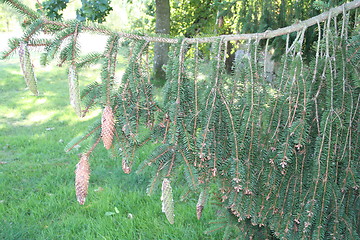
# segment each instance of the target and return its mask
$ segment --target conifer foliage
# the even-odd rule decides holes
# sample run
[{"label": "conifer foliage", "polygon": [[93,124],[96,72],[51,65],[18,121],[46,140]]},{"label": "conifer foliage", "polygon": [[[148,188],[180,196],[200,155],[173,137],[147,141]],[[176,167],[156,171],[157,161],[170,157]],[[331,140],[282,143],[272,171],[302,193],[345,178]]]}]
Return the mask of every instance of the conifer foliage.
[{"label": "conifer foliage", "polygon": [[[83,141],[90,141],[92,147],[82,155],[76,169],[76,195],[80,204],[84,204],[89,184],[90,171],[89,156],[101,139],[111,154],[121,156],[124,173],[130,173],[139,148],[146,144],[151,144],[156,148],[137,164],[139,173],[145,168],[149,168],[154,172],[148,188],[149,195],[162,183],[162,209],[170,223],[176,222],[175,216],[177,199],[173,196],[172,187],[176,187],[176,175],[183,175],[190,190],[199,198],[193,213],[200,219],[208,199],[216,200],[221,207],[208,233],[218,229],[224,229],[224,238],[257,239],[359,239],[360,224],[359,115],[360,110],[359,59],[359,19],[354,10],[360,6],[358,0],[333,9],[315,18],[277,32],[200,38],[173,38],[151,37],[125,33],[117,33],[98,25],[90,25],[76,21],[61,22],[49,20],[36,14],[16,0],[2,0],[32,20],[21,39],[14,39],[9,42],[9,49],[2,54],[4,59],[18,49],[22,66],[29,65],[29,56],[25,47],[45,46],[46,52],[42,58],[44,64],[55,59],[62,65],[69,65],[69,84],[71,103],[81,117],[96,107],[103,110],[102,115],[83,136],[76,138],[66,146],[67,152]],[[156,94],[150,81],[151,69],[151,45],[156,41],[171,43],[166,71],[167,80],[161,94]],[[269,38],[281,35],[286,41],[285,52],[273,78],[269,81],[265,68],[265,60],[269,47]],[[82,31],[108,35],[108,42],[104,52],[81,56],[77,40]],[[77,71],[95,63],[102,63],[101,82],[94,82],[79,94]],[[318,39],[314,47],[315,56],[312,61],[304,61],[302,53],[307,29],[311,24],[317,27]],[[129,49],[129,62],[120,84],[114,83],[119,46],[124,41]],[[245,54],[235,61],[233,74],[228,74],[225,69],[227,43],[237,40]],[[53,41],[38,39],[37,33],[41,31],[53,34]],[[23,72],[30,90],[36,94],[33,77],[29,83],[28,74]],[[297,37],[291,41],[290,34]]]}]

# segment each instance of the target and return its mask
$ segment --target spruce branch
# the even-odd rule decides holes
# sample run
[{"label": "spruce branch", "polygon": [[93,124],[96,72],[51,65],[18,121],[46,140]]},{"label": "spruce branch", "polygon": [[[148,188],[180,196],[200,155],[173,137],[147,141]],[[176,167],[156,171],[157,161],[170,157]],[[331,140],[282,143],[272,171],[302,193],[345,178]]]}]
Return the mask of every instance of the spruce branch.
[{"label": "spruce branch", "polygon": [[[230,41],[243,40],[256,39],[256,40],[272,38],[284,35],[304,29],[323,21],[327,20],[329,16],[335,16],[352,9],[358,8],[360,4],[359,0],[355,0],[353,1],[331,9],[328,11],[304,21],[292,25],[287,27],[261,33],[247,34],[224,35],[212,37],[192,38],[185,39],[188,44],[203,43],[213,42],[221,39],[225,42]],[[142,40],[150,42],[177,43],[182,40],[175,38],[155,37],[149,36],[144,36],[127,33],[116,33],[103,27],[102,25],[84,25],[83,31],[87,31],[109,35],[115,34],[120,37],[137,40]],[[16,0],[1,0],[19,11],[23,14],[28,16],[34,20],[40,18],[39,14],[27,7],[27,6]],[[52,21],[47,19],[43,19],[45,25],[56,26],[63,28],[68,28],[71,24],[62,22]]]},{"label": "spruce branch", "polygon": [[[357,42],[352,45],[348,42],[347,23],[352,15],[344,9],[355,4],[349,5],[342,5],[343,25],[339,26],[336,10],[327,12],[326,19],[314,18],[319,33],[315,59],[306,64],[301,53],[306,45],[306,36],[309,30],[306,21],[292,25],[297,33],[290,35],[289,28],[283,28],[285,47],[285,52],[271,82],[266,82],[265,59],[269,53],[264,53],[260,39],[266,39],[265,51],[267,51],[272,37],[278,30],[255,34],[217,36],[208,38],[177,39],[117,33],[97,25],[82,24],[75,22],[57,22],[40,19],[41,27],[34,22],[22,39],[10,40],[10,49],[5,55],[15,52],[24,38],[28,40],[27,46],[38,46],[47,45],[48,59],[54,58],[60,52],[60,62],[69,62],[74,77],[77,69],[102,60],[101,83],[92,84],[80,94],[86,109],[80,112],[84,115],[92,106],[99,105],[103,110],[101,119],[80,137],[73,140],[67,147],[67,152],[93,134],[95,143],[83,156],[88,157],[98,143],[102,140],[106,148],[122,157],[122,168],[125,173],[130,173],[133,161],[139,148],[145,144],[160,144],[138,167],[138,172],[153,164],[155,170],[148,188],[149,193],[153,192],[159,182],[163,180],[162,194],[163,210],[170,222],[174,222],[170,178],[177,172],[183,173],[191,190],[196,190],[210,183],[219,206],[225,208],[229,218],[213,228],[237,229],[246,237],[295,239],[306,238],[322,239],[332,235],[338,239],[356,235],[358,218],[353,217],[359,210],[355,203],[359,187],[357,163],[359,139],[358,129],[360,101],[355,64],[358,53]],[[150,76],[148,47],[153,40],[173,43],[167,68],[167,81],[164,87],[163,103],[158,100],[149,81]],[[83,32],[93,32],[109,36],[105,52],[78,58],[77,37]],[[224,63],[228,40],[248,38],[247,53],[235,67],[235,75],[226,74]],[[121,83],[116,89],[113,85],[120,38],[132,38],[129,63]],[[79,202],[84,203],[87,192],[90,168],[88,162],[83,160],[77,167],[78,175],[77,193]],[[50,29],[50,23],[54,24],[58,31],[52,43],[35,39],[38,32]],[[203,65],[200,48],[209,49],[209,65]],[[201,216],[205,201],[201,193],[197,205],[197,218]],[[64,46],[64,41],[71,42]]]},{"label": "spruce branch", "polygon": [[79,26],[80,28],[79,23],[76,23],[73,35],[72,42],[72,46],[71,59],[72,65],[75,65],[76,63],[77,54],[78,50],[76,47],[78,39],[79,31],[80,31]]},{"label": "spruce branch", "polygon": [[17,0],[1,0],[2,3],[6,3],[7,4],[18,11],[21,14],[28,17],[32,20],[38,19],[40,16],[37,12],[31,9],[27,6],[21,2]]},{"label": "spruce branch", "polygon": [[1,52],[1,59],[4,60],[8,58],[14,54],[16,54],[15,53],[19,46],[21,41],[21,39],[17,38],[10,38],[8,42],[8,50]]},{"label": "spruce branch", "polygon": [[76,146],[80,143],[87,139],[88,138],[98,130],[101,128],[101,124],[97,122],[95,122],[94,126],[95,127],[91,126],[86,134],[82,136],[75,138],[65,147],[65,151],[68,152],[72,150]]},{"label": "spruce branch", "polygon": [[99,53],[90,53],[78,60],[77,64],[77,68],[78,68],[88,67],[99,62],[100,59],[104,57],[103,54]]},{"label": "spruce branch", "polygon": [[190,164],[187,158],[182,150],[179,150],[180,153],[186,165],[185,169],[184,170],[186,178],[190,184],[190,185],[193,190],[197,189],[198,185],[198,177],[196,173],[196,170]]},{"label": "spruce branch", "polygon": [[21,39],[25,42],[28,42],[34,35],[39,34],[40,30],[43,28],[44,24],[44,23],[43,19],[36,19],[31,25],[27,27],[26,31],[24,33],[23,39]]},{"label": "spruce branch", "polygon": [[91,107],[95,104],[97,97],[95,94],[92,99],[90,101],[86,106],[86,108],[82,111],[82,115],[84,118],[89,111]]},{"label": "spruce branch", "polygon": [[106,47],[106,51],[104,55],[104,62],[102,71],[101,76],[103,81],[104,87],[104,93],[106,105],[110,106],[111,102],[111,92],[115,76],[116,60],[118,48],[119,37],[117,34],[113,34],[115,35],[110,36],[107,43]]}]

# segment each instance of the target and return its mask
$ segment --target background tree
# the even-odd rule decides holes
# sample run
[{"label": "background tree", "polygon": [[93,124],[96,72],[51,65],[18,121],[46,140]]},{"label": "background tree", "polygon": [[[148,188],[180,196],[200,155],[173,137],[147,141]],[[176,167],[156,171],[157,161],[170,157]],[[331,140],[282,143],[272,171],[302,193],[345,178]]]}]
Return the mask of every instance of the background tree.
[{"label": "background tree", "polygon": [[[81,0],[82,6],[76,10],[77,18],[78,20],[83,21],[87,20],[100,23],[104,22],[107,15],[112,11],[112,7],[110,5],[111,0]],[[38,5],[39,10],[43,11],[48,18],[52,19],[62,19],[62,12],[67,6],[70,0],[47,0]]]},{"label": "background tree", "polygon": [[[162,43],[158,42],[154,44],[154,62],[153,71],[154,81],[155,85],[159,86],[163,86],[166,80],[165,71],[163,68],[164,64],[166,64],[168,60],[168,55],[169,47],[167,43]],[[156,9],[155,14],[156,16],[155,33],[166,36],[170,34],[170,4],[169,0],[156,0]]]},{"label": "background tree", "polygon": [[[0,6],[0,32],[9,32],[10,30],[11,22],[14,16],[17,17],[17,16],[14,11],[14,10],[5,5],[1,5],[3,6]],[[17,21],[19,20],[18,18]]]},{"label": "background tree", "polygon": [[[109,0],[97,1],[82,0],[82,7],[76,10],[77,15],[77,19],[81,21],[88,20],[93,22],[97,22],[101,23],[105,21],[106,16],[112,11]],[[168,44],[164,43],[156,43],[154,46],[154,60],[153,73],[154,81],[155,85],[159,86],[163,86],[165,82],[165,72],[162,65],[166,64],[168,57]],[[169,0],[155,0],[155,17],[156,21],[155,26],[155,33],[165,35],[170,35],[170,4]],[[50,19],[61,19],[62,15],[61,12],[66,8],[69,1],[52,0],[48,0],[43,2],[41,8]]]}]

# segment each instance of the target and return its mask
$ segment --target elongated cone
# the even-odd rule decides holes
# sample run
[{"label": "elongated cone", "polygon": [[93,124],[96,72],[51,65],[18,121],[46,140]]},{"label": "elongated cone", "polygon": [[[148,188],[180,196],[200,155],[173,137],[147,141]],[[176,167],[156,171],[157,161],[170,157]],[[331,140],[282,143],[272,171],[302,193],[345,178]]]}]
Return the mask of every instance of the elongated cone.
[{"label": "elongated cone", "polygon": [[123,158],[122,161],[122,168],[124,172],[124,173],[129,174],[131,173],[131,166],[130,168],[129,163],[127,159],[125,158]]},{"label": "elongated cone", "polygon": [[170,181],[166,178],[164,178],[162,185],[162,193],[161,197],[162,205],[162,212],[164,212],[170,224],[174,224],[174,206],[172,190],[170,183]]},{"label": "elongated cone", "polygon": [[88,154],[82,154],[80,160],[76,166],[75,175],[75,184],[77,201],[82,205],[84,204],[86,197],[88,193],[88,189],[90,174],[90,169],[89,160],[88,162],[89,157]]},{"label": "elongated cone", "polygon": [[115,121],[113,112],[110,106],[107,105],[104,109],[103,111],[102,118],[102,128],[101,135],[104,145],[105,148],[109,150],[111,147],[114,133],[115,129]]},{"label": "elongated cone", "polygon": [[199,196],[198,202],[196,206],[196,212],[198,220],[200,220],[201,216],[202,216],[202,212],[206,201],[206,192],[204,191],[202,191]]},{"label": "elongated cone", "polygon": [[76,113],[79,117],[82,117],[81,107],[80,100],[80,92],[79,88],[78,77],[76,69],[76,65],[72,64],[69,68],[68,79],[69,87],[70,103],[71,105],[74,109]]},{"label": "elongated cone", "polygon": [[25,42],[20,42],[19,49],[19,56],[21,68],[23,73],[26,84],[30,91],[38,97],[39,93],[37,87],[37,80],[35,75],[34,72],[32,62],[31,64],[30,54],[28,50],[27,45]]}]

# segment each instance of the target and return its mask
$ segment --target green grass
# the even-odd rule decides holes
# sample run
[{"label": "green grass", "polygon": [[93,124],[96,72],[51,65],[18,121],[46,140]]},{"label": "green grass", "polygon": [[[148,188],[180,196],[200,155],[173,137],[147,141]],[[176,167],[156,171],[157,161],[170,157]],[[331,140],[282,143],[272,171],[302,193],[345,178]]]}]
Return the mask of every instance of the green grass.
[{"label": "green grass", "polygon": [[[173,186],[175,194],[175,224],[170,225],[161,210],[160,191],[150,196],[146,196],[147,175],[123,174],[120,160],[112,160],[100,144],[91,156],[90,161],[92,171],[90,181],[89,192],[85,205],[79,205],[76,200],[74,186],[74,169],[82,148],[68,154],[64,152],[64,147],[72,138],[86,129],[98,116],[98,110],[84,119],[78,119],[68,103],[68,95],[66,69],[55,67],[36,67],[40,97],[35,97],[27,90],[16,59],[0,62],[0,208],[0,239],[167,239],[220,239],[220,233],[210,236],[204,234],[210,220],[215,218],[211,204],[204,209],[203,218],[198,222],[195,211],[196,199],[191,198],[184,202],[179,200],[183,190]],[[97,77],[90,69],[83,78],[89,83]]]}]

